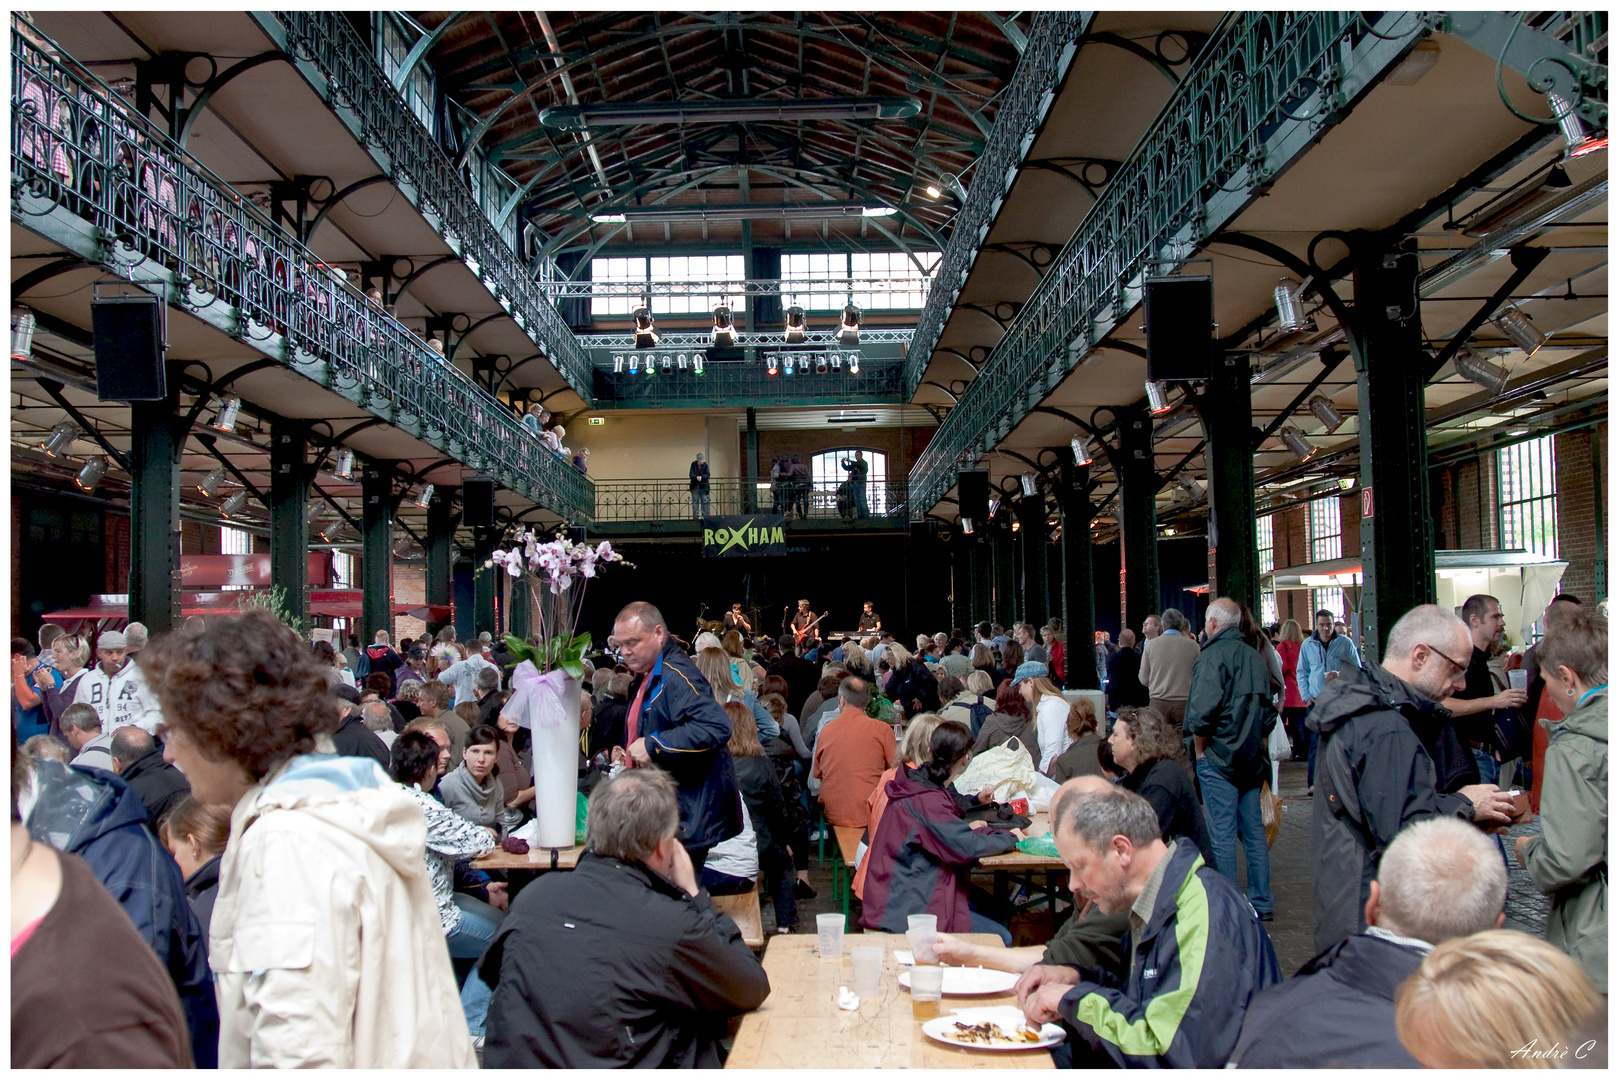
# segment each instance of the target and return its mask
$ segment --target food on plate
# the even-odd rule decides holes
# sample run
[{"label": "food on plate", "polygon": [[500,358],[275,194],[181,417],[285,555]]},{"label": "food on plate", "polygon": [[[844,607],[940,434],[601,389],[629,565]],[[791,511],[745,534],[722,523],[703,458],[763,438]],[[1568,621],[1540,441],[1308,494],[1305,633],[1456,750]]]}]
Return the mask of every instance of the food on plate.
[{"label": "food on plate", "polygon": [[1041,1041],[1041,1034],[1038,1029],[1027,1026],[1011,1029],[995,1022],[985,1022],[969,1024],[958,1021],[948,1033],[952,1039],[965,1043],[987,1045],[1024,1045]]}]

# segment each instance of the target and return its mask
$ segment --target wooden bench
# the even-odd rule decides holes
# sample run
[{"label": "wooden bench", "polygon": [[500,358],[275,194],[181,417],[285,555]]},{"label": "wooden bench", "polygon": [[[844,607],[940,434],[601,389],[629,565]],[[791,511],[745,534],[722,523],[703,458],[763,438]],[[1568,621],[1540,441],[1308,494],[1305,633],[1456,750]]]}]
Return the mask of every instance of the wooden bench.
[{"label": "wooden bench", "polygon": [[729,916],[737,925],[746,944],[756,950],[763,948],[765,942],[758,888],[757,884],[747,893],[710,896],[715,908]]},{"label": "wooden bench", "polygon": [[856,865],[856,857],[864,828],[860,827],[832,826],[839,849],[839,860],[833,865],[834,901],[840,903],[847,931],[851,907],[852,882]]}]

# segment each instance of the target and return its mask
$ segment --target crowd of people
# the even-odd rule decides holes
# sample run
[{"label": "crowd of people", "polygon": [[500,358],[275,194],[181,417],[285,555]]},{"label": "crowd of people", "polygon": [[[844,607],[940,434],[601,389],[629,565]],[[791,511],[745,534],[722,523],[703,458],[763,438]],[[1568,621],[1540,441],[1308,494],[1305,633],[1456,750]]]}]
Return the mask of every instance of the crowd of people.
[{"label": "crowd of people", "polygon": [[[757,635],[737,604],[715,632],[682,641],[651,603],[628,604],[582,676],[576,782],[589,807],[577,868],[512,882],[472,864],[521,832],[536,810],[534,746],[511,681],[516,658],[488,632],[462,644],[451,627],[418,641],[303,641],[265,612],[195,620],[150,641],[138,623],[90,642],[52,627],[13,643],[13,1066],[447,1067],[720,1066],[728,1018],[757,1007],[772,991],[760,961],[711,898],[759,890],[778,935],[799,932],[813,843],[837,831],[858,835],[855,922],[871,932],[904,932],[909,915],[936,915],[943,959],[1018,972],[1017,999],[1030,1023],[1061,1022],[1070,1037],[1053,1055],[1072,1066],[1447,1067],[1563,1063],[1522,1047],[1581,1046],[1606,993],[1606,619],[1563,594],[1544,613],[1545,635],[1527,655],[1502,654],[1500,602],[1476,595],[1459,608],[1415,607],[1388,629],[1381,661],[1365,661],[1329,611],[1306,640],[1292,621],[1267,631],[1230,598],[1208,604],[1200,634],[1173,608],[1094,645],[1107,698],[1067,691],[1063,625],[978,625],[901,641],[867,605],[859,637],[825,642],[812,624],[774,639]],[[975,760],[1001,756],[1046,779],[1052,835],[1076,904],[1047,944],[1015,947],[1000,904],[972,880],[977,860],[1014,849],[1028,822],[964,776]],[[1285,980],[1265,925],[1275,917],[1263,807],[1281,760],[1295,753],[1309,763],[1315,957]],[[1532,816],[1541,829],[1515,838],[1511,856],[1552,903],[1544,939],[1503,927],[1509,860],[1500,836]]]}]

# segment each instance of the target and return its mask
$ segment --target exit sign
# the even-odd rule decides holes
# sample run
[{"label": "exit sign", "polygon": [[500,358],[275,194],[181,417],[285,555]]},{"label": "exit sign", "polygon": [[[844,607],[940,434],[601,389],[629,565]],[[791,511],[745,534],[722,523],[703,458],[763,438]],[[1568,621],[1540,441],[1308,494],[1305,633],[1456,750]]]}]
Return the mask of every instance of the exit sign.
[{"label": "exit sign", "polygon": [[602,426],[604,423],[604,418],[599,416],[593,416],[588,418],[589,425],[594,426]]}]

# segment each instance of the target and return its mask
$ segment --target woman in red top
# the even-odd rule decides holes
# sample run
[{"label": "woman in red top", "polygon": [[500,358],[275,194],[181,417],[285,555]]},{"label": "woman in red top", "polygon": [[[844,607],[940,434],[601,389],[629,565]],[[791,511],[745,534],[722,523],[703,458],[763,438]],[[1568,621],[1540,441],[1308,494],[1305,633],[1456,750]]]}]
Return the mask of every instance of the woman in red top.
[{"label": "woman in red top", "polygon": [[1059,686],[1066,686],[1064,681],[1066,676],[1064,643],[1058,632],[1048,625],[1041,627],[1040,633],[1050,661],[1050,672],[1055,676]]},{"label": "woman in red top", "polygon": [[1293,761],[1302,760],[1307,743],[1303,723],[1306,711],[1297,680],[1297,668],[1303,640],[1301,629],[1297,621],[1290,619],[1281,624],[1278,641],[1274,644],[1282,660],[1285,687],[1282,714],[1293,748]]}]

